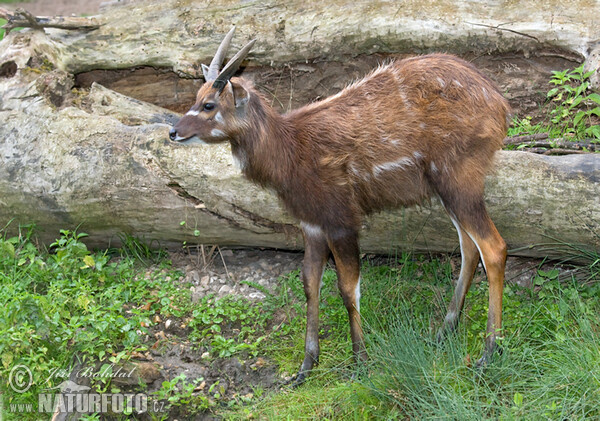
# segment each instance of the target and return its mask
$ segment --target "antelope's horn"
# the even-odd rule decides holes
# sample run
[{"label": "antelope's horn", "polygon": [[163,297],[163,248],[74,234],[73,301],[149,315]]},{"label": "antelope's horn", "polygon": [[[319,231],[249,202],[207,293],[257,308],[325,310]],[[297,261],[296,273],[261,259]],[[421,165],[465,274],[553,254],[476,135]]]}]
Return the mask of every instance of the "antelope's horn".
[{"label": "antelope's horn", "polygon": [[253,39],[247,44],[229,61],[214,81],[213,86],[214,87],[220,90],[224,88],[229,80],[235,73],[253,46],[256,40],[257,39]]},{"label": "antelope's horn", "polygon": [[219,69],[223,62],[229,48],[231,40],[235,31],[235,25],[227,34],[222,41],[215,54],[209,66],[208,67],[204,65],[202,67],[204,76],[206,81],[213,81],[217,78],[219,73]]}]

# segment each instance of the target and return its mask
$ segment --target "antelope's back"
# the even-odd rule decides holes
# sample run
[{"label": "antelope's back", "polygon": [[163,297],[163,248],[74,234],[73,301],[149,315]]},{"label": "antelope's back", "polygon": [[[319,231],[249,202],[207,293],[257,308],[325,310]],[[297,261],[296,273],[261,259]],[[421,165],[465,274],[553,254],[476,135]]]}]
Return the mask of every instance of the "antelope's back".
[{"label": "antelope's back", "polygon": [[298,110],[290,115],[298,124],[300,136],[299,143],[306,151],[306,158],[319,156],[316,170],[321,180],[331,180],[324,186],[331,198],[343,205],[351,194],[363,214],[383,209],[419,203],[433,194],[442,179],[466,184],[482,191],[485,175],[491,166],[495,152],[502,147],[507,128],[508,103],[493,82],[470,64],[454,56],[443,54],[433,54],[393,62],[377,69],[363,79],[351,85],[336,95]]}]

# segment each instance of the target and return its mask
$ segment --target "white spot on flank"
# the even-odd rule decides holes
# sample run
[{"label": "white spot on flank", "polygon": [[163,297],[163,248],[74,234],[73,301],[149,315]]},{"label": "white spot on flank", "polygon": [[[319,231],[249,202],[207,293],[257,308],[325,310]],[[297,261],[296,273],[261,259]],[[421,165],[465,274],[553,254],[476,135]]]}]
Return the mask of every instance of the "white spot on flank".
[{"label": "white spot on flank", "polygon": [[435,163],[433,162],[431,162],[431,171],[433,174],[437,174],[439,170],[438,169]]},{"label": "white spot on flank", "polygon": [[413,160],[407,157],[403,157],[398,159],[394,161],[387,162],[380,164],[374,166],[372,171],[374,176],[377,176],[383,172],[390,171],[398,170],[406,168],[414,164]]},{"label": "white spot on flank", "polygon": [[445,86],[445,82],[444,81],[441,77],[437,77],[437,80],[442,88]]},{"label": "white spot on flank", "polygon": [[218,111],[214,117],[214,120],[219,123],[222,124],[224,123],[224,120],[221,113],[219,112]]},{"label": "white spot on flank", "polygon": [[226,134],[222,131],[218,129],[213,129],[211,132],[211,136],[216,137],[224,137],[225,135]]},{"label": "white spot on flank", "polygon": [[361,277],[360,275],[355,289],[355,306],[357,311],[360,312],[360,299],[361,295],[360,288],[361,281]]},{"label": "white spot on flank", "polygon": [[413,156],[415,160],[419,160],[423,158],[423,155],[419,152],[417,151],[413,153]]},{"label": "white spot on flank", "polygon": [[350,162],[348,165],[349,170],[357,177],[361,178],[367,181],[371,178],[369,173],[364,173],[364,174],[359,170],[354,162]]},{"label": "white spot on flank", "polygon": [[459,87],[461,88],[464,86],[457,80],[452,81]]},{"label": "white spot on flank", "polygon": [[197,116],[199,115],[199,111],[195,110],[191,110],[187,112],[186,115],[193,116]]},{"label": "white spot on flank", "polygon": [[319,237],[323,235],[323,231],[322,230],[319,226],[315,225],[302,221],[300,225],[302,229],[306,236],[316,237],[319,236]]}]

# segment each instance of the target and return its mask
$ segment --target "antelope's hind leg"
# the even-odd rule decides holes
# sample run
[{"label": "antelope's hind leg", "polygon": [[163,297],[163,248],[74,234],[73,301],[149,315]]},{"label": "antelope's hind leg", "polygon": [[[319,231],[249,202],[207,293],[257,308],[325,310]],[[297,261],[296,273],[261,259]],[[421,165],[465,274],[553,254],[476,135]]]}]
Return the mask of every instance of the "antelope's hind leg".
[{"label": "antelope's hind leg", "polygon": [[458,325],[461,312],[464,306],[465,298],[470,286],[479,261],[479,253],[476,244],[472,241],[467,232],[463,230],[455,219],[451,216],[452,221],[457,229],[460,243],[461,257],[461,265],[460,274],[456,283],[455,290],[442,326],[438,332],[437,337],[437,342],[442,342],[447,335],[455,331]]},{"label": "antelope's hind leg", "polygon": [[305,251],[302,272],[302,277],[307,303],[307,324],[305,340],[305,356],[301,367],[293,382],[295,386],[299,385],[305,381],[308,374],[318,362],[320,349],[319,346],[319,307],[320,289],[324,267],[330,252],[325,235],[319,227],[307,224],[302,224],[302,228],[305,245]]},{"label": "antelope's hind leg", "polygon": [[[477,364],[482,365],[486,364],[498,347],[496,339],[501,334],[502,322],[502,307],[504,276],[506,259],[506,245],[487,213],[481,188],[481,194],[469,194],[465,192],[458,196],[442,197],[444,204],[454,223],[461,237],[461,251],[463,255],[463,264],[455,292],[448,311],[443,329],[453,328],[458,320],[458,316],[464,304],[464,298],[469,288],[473,274],[476,268],[477,260],[474,255],[473,247],[474,245],[482,260],[489,281],[489,303],[485,347],[483,355]],[[458,197],[461,199],[451,200]]]}]

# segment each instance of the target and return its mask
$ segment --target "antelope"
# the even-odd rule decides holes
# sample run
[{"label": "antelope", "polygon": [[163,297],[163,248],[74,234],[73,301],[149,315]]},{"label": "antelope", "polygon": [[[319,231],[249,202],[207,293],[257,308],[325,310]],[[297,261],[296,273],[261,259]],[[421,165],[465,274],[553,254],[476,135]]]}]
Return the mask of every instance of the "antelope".
[{"label": "antelope", "polygon": [[438,197],[458,232],[462,262],[455,290],[437,339],[441,340],[456,328],[466,295],[481,257],[489,282],[489,309],[484,352],[477,365],[486,364],[498,347],[497,339],[501,333],[502,300],[506,251],[506,244],[488,215],[484,201],[484,179],[493,162],[495,152],[502,147],[507,128],[508,103],[493,82],[469,63],[452,55],[434,54],[414,57],[381,65],[363,79],[351,84],[337,94],[282,115],[275,111],[250,81],[234,76],[256,40],[250,41],[219,71],[233,35],[234,27],[225,37],[209,66],[202,65],[205,82],[199,89],[195,103],[170,131],[170,140],[184,145],[230,143],[233,157],[246,178],[259,185],[274,190],[285,207],[300,223],[305,245],[302,276],[307,303],[307,321],[304,359],[294,381],[301,384],[319,360],[318,322],[320,286],[325,265],[332,253],[335,262],[339,290],[348,313],[353,352],[357,362],[366,359],[360,312],[360,284],[359,227],[364,216],[381,210],[418,204],[432,197]]}]

